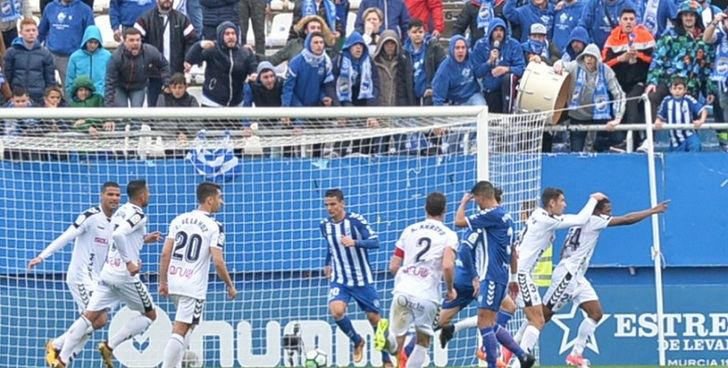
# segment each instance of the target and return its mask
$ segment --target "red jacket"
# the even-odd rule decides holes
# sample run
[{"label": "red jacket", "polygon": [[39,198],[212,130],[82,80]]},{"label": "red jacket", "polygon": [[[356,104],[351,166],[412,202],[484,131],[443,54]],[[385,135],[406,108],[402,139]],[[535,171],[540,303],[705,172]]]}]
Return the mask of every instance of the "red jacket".
[{"label": "red jacket", "polygon": [[405,2],[411,19],[421,19],[425,25],[425,30],[430,32],[430,20],[432,17],[432,21],[435,30],[436,30],[442,34],[445,28],[442,0],[406,0]]}]

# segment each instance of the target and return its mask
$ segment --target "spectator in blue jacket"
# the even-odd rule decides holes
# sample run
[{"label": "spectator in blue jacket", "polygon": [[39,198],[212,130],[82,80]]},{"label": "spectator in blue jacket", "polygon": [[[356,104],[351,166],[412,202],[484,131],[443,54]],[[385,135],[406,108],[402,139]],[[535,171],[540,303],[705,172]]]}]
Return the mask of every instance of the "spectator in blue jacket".
[{"label": "spectator in blue jacket", "polygon": [[524,58],[526,64],[533,62],[550,64],[550,58],[549,43],[546,38],[547,32],[546,27],[540,23],[533,23],[530,28],[529,39],[521,44],[524,53],[525,59]]},{"label": "spectator in blue jacket", "polygon": [[127,28],[133,27],[137,19],[143,14],[149,10],[154,8],[156,4],[156,0],[110,0],[109,7],[109,16],[112,29],[114,32],[114,38],[116,42],[122,42],[123,31]]},{"label": "spectator in blue jacket", "polygon": [[460,35],[455,35],[450,40],[448,57],[442,62],[438,68],[433,81],[433,105],[440,106],[448,102],[452,105],[485,105],[485,100],[480,91],[480,87],[475,77],[466,41],[464,37]]},{"label": "spectator in blue jacket", "polygon": [[554,6],[547,0],[533,0],[528,4],[516,8],[516,0],[507,0],[503,12],[504,16],[514,25],[519,25],[521,30],[520,37],[520,42],[528,41],[531,24],[538,23],[544,24],[548,31],[547,39],[551,40],[552,36],[554,19]]},{"label": "spectator in blue jacket", "polygon": [[255,72],[258,63],[253,52],[244,47],[239,47],[239,28],[231,22],[227,21],[220,24],[217,28],[217,41],[203,40],[194,44],[185,57],[185,70],[189,71],[192,64],[201,64],[204,60],[207,64],[205,71],[205,81],[200,102],[204,106],[216,107],[239,106],[243,99],[243,85],[249,75]]},{"label": "spectator in blue jacket", "polygon": [[525,69],[525,65],[522,48],[518,41],[511,37],[504,21],[499,18],[495,18],[491,21],[487,35],[479,40],[473,48],[472,55],[476,78],[480,78],[485,98],[490,111],[500,113],[509,112],[515,89],[515,77],[521,77]]},{"label": "spectator in blue jacket", "polygon": [[100,29],[95,25],[90,25],[85,30],[82,41],[80,43],[81,47],[72,54],[69,59],[65,83],[66,96],[72,97],[72,90],[74,82],[77,76],[84,75],[89,76],[93,83],[97,93],[104,95],[105,87],[106,70],[108,62],[111,57],[111,53],[103,47],[103,44]]},{"label": "spectator in blue jacket", "polygon": [[572,30],[577,26],[579,19],[582,15],[586,0],[568,0],[559,2],[555,8],[554,23],[552,31],[551,44],[551,54],[561,54],[561,51],[567,46]]},{"label": "spectator in blue jacket", "polygon": [[42,15],[39,26],[39,41],[45,44],[46,48],[52,53],[55,66],[59,73],[61,81],[65,83],[66,77],[67,67],[70,55],[77,50],[87,27],[94,24],[93,12],[91,8],[80,0],[55,0],[47,5]]},{"label": "spectator in blue jacket", "polygon": [[554,48],[552,48],[552,63],[558,60],[569,61],[576,60],[576,57],[581,54],[581,53],[590,42],[588,32],[583,27],[577,26],[572,30],[566,46],[559,51],[554,52]]},{"label": "spectator in blue jacket", "polygon": [[323,35],[318,32],[307,34],[303,50],[289,62],[287,74],[283,89],[283,98],[282,105],[286,107],[307,106],[331,106],[333,102],[334,90],[333,62],[325,52],[325,43]]},{"label": "spectator in blue jacket", "polygon": [[[589,32],[590,38],[595,45],[600,49],[602,49],[606,40],[613,29],[619,26],[619,20],[622,9],[624,8],[639,9],[632,0],[588,0],[578,24]],[[641,14],[636,14],[640,18]]]},{"label": "spectator in blue jacket", "polygon": [[409,36],[404,45],[404,49],[409,53],[413,66],[413,83],[415,104],[427,106],[432,105],[432,82],[435,74],[439,66],[447,55],[445,51],[439,44],[438,40],[425,33],[424,23],[418,19],[414,19],[410,22],[408,33]]},{"label": "spectator in blue jacket", "polygon": [[374,65],[373,61],[368,52],[368,48],[362,36],[358,32],[354,31],[347,39],[343,47],[341,52],[333,62],[334,72],[336,87],[336,102],[343,106],[377,106],[378,92],[378,80],[377,69]]},{"label": "spectator in blue jacket", "polygon": [[52,55],[37,39],[37,26],[35,20],[26,18],[21,21],[20,30],[20,37],[16,38],[4,56],[5,77],[11,88],[21,87],[27,90],[28,94],[36,105],[42,106],[45,88],[55,85],[55,69]]},{"label": "spectator in blue jacket", "polygon": [[406,38],[408,24],[410,19],[408,11],[403,0],[362,0],[358,10],[355,25],[355,29],[361,33],[364,33],[364,27],[363,12],[370,8],[376,8],[381,9],[384,15],[382,31],[390,29],[396,32],[401,39]]},{"label": "spectator in blue jacket", "polygon": [[677,14],[678,8],[681,1],[669,0],[644,0],[637,2],[640,7],[637,11],[642,14],[641,23],[650,30],[656,40],[664,33],[670,23],[671,19]]},{"label": "spectator in blue jacket", "polygon": [[[215,41],[218,35],[217,28],[220,25],[225,22],[231,22],[235,27],[239,27],[239,0],[201,0],[200,3],[202,7],[203,19],[203,39],[208,40]],[[247,35],[242,35],[238,40],[244,39],[242,37],[247,37]],[[264,13],[256,16],[263,17]]]}]

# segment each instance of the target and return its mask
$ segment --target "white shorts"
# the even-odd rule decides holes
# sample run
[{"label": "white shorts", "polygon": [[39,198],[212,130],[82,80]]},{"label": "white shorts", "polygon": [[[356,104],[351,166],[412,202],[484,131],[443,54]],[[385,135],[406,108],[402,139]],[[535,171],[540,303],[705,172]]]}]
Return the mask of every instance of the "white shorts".
[{"label": "white shorts", "polygon": [[417,332],[424,333],[434,337],[434,326],[437,321],[439,310],[439,305],[432,301],[401,293],[395,293],[392,302],[390,310],[390,324],[389,331],[396,336],[403,336],[407,334],[410,327],[414,327]]},{"label": "white shorts", "polygon": [[579,305],[585,302],[598,300],[598,296],[589,281],[582,276],[575,276],[566,269],[566,267],[559,265],[554,270],[552,277],[552,283],[544,296],[545,303],[554,313],[570,302]]},{"label": "white shorts", "polygon": [[519,292],[517,300],[514,302],[520,307],[528,307],[540,305],[542,304],[538,288],[533,281],[531,275],[526,273],[517,273],[517,281],[519,288]]},{"label": "white shorts", "polygon": [[79,312],[83,312],[87,307],[89,303],[94,291],[96,287],[96,284],[90,283],[67,283],[67,285],[74,301],[79,308]]},{"label": "white shorts", "polygon": [[170,297],[176,307],[175,320],[176,321],[192,325],[198,325],[201,319],[205,300],[192,298],[187,296],[177,295],[170,295]]},{"label": "white shorts", "polygon": [[100,281],[93,293],[86,309],[90,311],[110,310],[120,303],[124,303],[129,309],[144,313],[155,308],[154,304],[145,285],[140,281],[129,283],[112,284],[104,281]]}]

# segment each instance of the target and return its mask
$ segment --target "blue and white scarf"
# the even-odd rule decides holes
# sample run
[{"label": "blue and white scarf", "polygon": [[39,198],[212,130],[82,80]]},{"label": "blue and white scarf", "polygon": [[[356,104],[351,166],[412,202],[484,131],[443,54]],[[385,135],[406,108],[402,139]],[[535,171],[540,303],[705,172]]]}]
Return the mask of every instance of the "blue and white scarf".
[{"label": "blue and white scarf", "polygon": [[550,59],[550,55],[548,41],[537,41],[529,39],[523,43],[522,46],[523,49],[526,53],[533,54],[540,56],[543,61],[547,61]]},{"label": "blue and white scarf", "polygon": [[337,96],[340,102],[352,102],[352,91],[358,73],[360,83],[358,99],[370,99],[375,97],[373,93],[374,89],[374,85],[372,77],[372,70],[371,61],[365,49],[358,63],[359,68],[357,69],[355,64],[351,59],[351,55],[347,49],[342,55],[339,77],[337,79]]},{"label": "blue and white scarf", "polygon": [[192,164],[196,173],[211,181],[227,181],[232,180],[235,176],[239,161],[234,154],[230,131],[226,131],[222,141],[214,147],[210,147],[207,143],[206,135],[204,130],[198,132],[194,142],[195,149],[190,150],[186,157]]},{"label": "blue and white scarf", "polygon": [[[327,25],[332,32],[336,30],[336,6],[333,0],[322,0],[323,5],[325,9]],[[319,15],[318,11],[319,9],[316,0],[303,0],[302,7],[302,17],[310,16],[315,15]]]},{"label": "blue and white scarf", "polygon": [[[605,66],[599,62],[597,75],[595,82],[592,98],[593,120],[608,120],[612,118],[612,111],[610,101],[610,95],[608,91],[607,82],[605,75]],[[577,75],[576,84],[569,106],[572,110],[580,107],[580,98],[586,86],[587,71],[580,67],[577,70]]]},{"label": "blue and white scarf", "polygon": [[648,0],[645,6],[643,20],[643,24],[653,35],[657,35],[658,30],[659,26],[657,22],[657,16],[660,0]]},{"label": "blue and white scarf", "polygon": [[477,20],[477,27],[483,29],[487,34],[489,23],[493,19],[494,15],[494,11],[493,0],[480,0],[480,6],[478,11]]},{"label": "blue and white scarf", "polygon": [[324,52],[320,55],[313,54],[310,49],[311,34],[309,34],[305,41],[305,46],[301,53],[303,57],[305,62],[310,66],[317,69],[324,68],[323,72],[321,74],[325,75],[324,83],[328,83],[334,81],[333,70],[333,65],[331,60],[329,56]]},{"label": "blue and white scarf", "polygon": [[728,84],[726,83],[728,75],[728,33],[722,24],[720,24],[717,30],[718,34],[718,41],[715,48],[716,52],[714,65],[715,65],[711,75],[711,80],[716,81],[723,92],[728,92]]}]

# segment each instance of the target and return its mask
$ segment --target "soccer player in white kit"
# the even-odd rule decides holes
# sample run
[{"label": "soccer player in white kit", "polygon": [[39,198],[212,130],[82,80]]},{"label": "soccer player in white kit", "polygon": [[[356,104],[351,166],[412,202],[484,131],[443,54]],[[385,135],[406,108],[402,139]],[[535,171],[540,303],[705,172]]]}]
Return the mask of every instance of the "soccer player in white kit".
[{"label": "soccer player in white kit", "polygon": [[193,328],[200,322],[208,287],[210,262],[211,258],[218,274],[226,285],[229,299],[234,299],[237,293],[226,266],[223,254],[224,234],[223,225],[211,216],[223,206],[222,190],[218,184],[203,181],[197,188],[198,209],[178,216],[171,222],[168,235],[162,253],[159,273],[160,277],[159,291],[162,296],[171,298],[177,308],[171,336],[164,351],[163,368],[174,368],[181,364]]},{"label": "soccer player in white kit", "polygon": [[126,323],[119,332],[108,340],[100,343],[99,348],[105,368],[113,368],[113,350],[117,345],[146,330],[156,318],[155,307],[146,287],[139,278],[138,274],[140,267],[140,251],[144,243],[155,242],[161,238],[159,232],[145,234],[145,226],[148,220],[143,210],[149,203],[149,191],[145,180],[131,180],[127,186],[128,202],[119,208],[112,218],[115,229],[113,235],[114,243],[100,274],[100,279],[88,304],[81,316],[68,328],[66,340],[57,359],[50,365],[55,368],[62,368],[73,359],[73,352],[80,348],[85,335],[103,327],[108,319],[108,311],[121,302],[131,309],[141,313]]},{"label": "soccer player in white kit", "polygon": [[446,197],[443,193],[435,192],[427,196],[425,209],[426,213],[426,220],[411,225],[404,230],[396,244],[395,252],[390,263],[391,267],[401,265],[396,274],[389,320],[381,319],[378,325],[375,338],[375,349],[386,350],[393,354],[397,353],[403,345],[408,330],[412,325],[416,332],[417,343],[407,361],[407,368],[422,367],[427,359],[427,350],[434,333],[433,328],[436,322],[441,296],[441,279],[445,280],[447,292],[446,299],[451,301],[458,296],[454,288],[454,265],[458,242],[457,234],[446,226],[443,222],[446,210]]},{"label": "soccer player in white kit", "polygon": [[584,225],[570,228],[561,253],[560,260],[552,275],[552,284],[544,296],[543,311],[546,323],[550,320],[554,313],[570,302],[575,303],[587,313],[587,317],[580,324],[576,341],[572,350],[566,359],[567,364],[583,368],[589,367],[588,360],[584,359],[582,354],[588,338],[593,334],[602,316],[602,308],[595,290],[585,276],[587,270],[601,231],[607,227],[634,224],[653,215],[665,212],[669,202],[663,202],[654,207],[642,211],[631,213],[621,216],[612,216],[612,204],[607,198],[598,202],[592,214]]},{"label": "soccer player in white kit", "polygon": [[[75,239],[74,246],[66,277],[66,283],[80,313],[85,309],[93,292],[101,270],[106,260],[108,251],[111,245],[114,227],[111,221],[111,217],[118,207],[121,196],[119,184],[112,182],[107,182],[102,185],[100,198],[101,202],[99,206],[90,208],[81,213],[68,229],[52,242],[36,257],[31,260],[28,265],[29,270],[33,268],[67,245],[71,240]],[[57,359],[58,354],[63,346],[66,338],[66,333],[46,343],[46,360],[49,365]],[[83,337],[82,347],[91,335],[89,334]]]},{"label": "soccer player in white kit", "polygon": [[552,241],[556,230],[584,225],[589,219],[598,201],[607,198],[601,193],[592,193],[587,203],[577,215],[563,214],[566,207],[566,201],[562,190],[555,188],[547,188],[542,193],[541,200],[543,207],[535,209],[524,226],[517,241],[517,248],[519,253],[518,268],[516,276],[519,288],[519,302],[523,304],[527,320],[521,328],[524,333],[519,345],[526,351],[532,353],[544,324],[544,319],[538,290],[531,277],[532,272],[541,255]]}]

